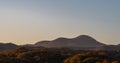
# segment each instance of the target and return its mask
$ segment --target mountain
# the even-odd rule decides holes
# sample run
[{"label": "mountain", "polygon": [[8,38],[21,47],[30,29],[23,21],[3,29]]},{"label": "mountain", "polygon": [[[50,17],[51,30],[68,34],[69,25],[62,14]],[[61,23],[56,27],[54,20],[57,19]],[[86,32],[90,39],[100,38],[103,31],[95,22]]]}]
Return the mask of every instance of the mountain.
[{"label": "mountain", "polygon": [[7,50],[11,50],[16,48],[18,46],[12,43],[0,43],[0,51]]},{"label": "mountain", "polygon": [[19,45],[18,45],[11,43],[0,43],[0,51],[9,50],[16,49],[14,48],[20,47],[24,47],[30,49],[28,48],[32,49],[31,48],[35,49],[42,48],[64,48],[68,49],[83,50],[115,50],[120,51],[120,44],[116,45],[107,45],[102,43],[87,35],[80,35],[80,36],[73,38],[67,38],[61,37],[54,40],[48,41],[41,41],[34,44]]},{"label": "mountain", "polygon": [[98,47],[105,46],[105,44],[99,42],[93,38],[87,35],[80,35],[80,36],[73,38],[63,38],[63,37],[55,39],[56,40],[48,41],[41,41],[36,43],[36,44],[34,45],[39,46],[47,47],[52,48],[50,47],[55,48],[53,47],[58,48],[64,47],[67,48],[86,48],[90,47],[88,48]]}]

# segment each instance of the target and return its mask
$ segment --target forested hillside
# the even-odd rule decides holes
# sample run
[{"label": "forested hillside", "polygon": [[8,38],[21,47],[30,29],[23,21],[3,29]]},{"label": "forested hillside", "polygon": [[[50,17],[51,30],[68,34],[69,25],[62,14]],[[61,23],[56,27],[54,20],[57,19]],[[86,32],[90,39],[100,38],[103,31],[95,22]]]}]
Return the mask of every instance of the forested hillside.
[{"label": "forested hillside", "polygon": [[0,52],[0,63],[120,63],[120,52],[118,51],[88,51],[76,50],[72,50],[63,48],[59,49],[51,48],[47,49],[49,48],[31,48],[19,47],[15,49],[10,51],[6,51]]}]

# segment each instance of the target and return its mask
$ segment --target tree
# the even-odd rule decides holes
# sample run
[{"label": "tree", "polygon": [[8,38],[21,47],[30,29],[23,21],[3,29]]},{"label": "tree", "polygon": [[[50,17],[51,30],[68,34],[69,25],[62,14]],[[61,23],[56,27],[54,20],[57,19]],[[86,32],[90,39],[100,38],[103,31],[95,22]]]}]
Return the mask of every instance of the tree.
[{"label": "tree", "polygon": [[114,61],[111,63],[120,63],[118,61]]},{"label": "tree", "polygon": [[103,63],[111,63],[106,59],[105,60],[104,58]]}]

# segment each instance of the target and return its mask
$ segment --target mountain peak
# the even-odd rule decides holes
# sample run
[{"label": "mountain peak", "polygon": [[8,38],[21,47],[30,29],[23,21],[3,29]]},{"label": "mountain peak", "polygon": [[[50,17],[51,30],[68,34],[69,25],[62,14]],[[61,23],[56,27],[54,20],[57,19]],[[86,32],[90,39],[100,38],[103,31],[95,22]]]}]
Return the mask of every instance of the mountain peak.
[{"label": "mountain peak", "polygon": [[42,41],[35,44],[38,45],[45,47],[95,47],[105,45],[99,42],[93,38],[87,35],[81,35],[79,36],[71,39],[69,38],[70,39],[61,37],[51,41],[43,42]]},{"label": "mountain peak", "polygon": [[76,39],[80,39],[85,40],[96,41],[95,39],[88,35],[81,35],[75,38]]},{"label": "mountain peak", "polygon": [[93,38],[88,35],[81,35],[75,38]]}]

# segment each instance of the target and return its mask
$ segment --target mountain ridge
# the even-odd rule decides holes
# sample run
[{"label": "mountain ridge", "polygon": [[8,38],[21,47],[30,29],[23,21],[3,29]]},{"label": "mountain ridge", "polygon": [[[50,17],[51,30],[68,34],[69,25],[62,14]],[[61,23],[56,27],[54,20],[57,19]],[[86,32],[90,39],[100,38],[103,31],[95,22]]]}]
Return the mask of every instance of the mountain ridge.
[{"label": "mountain ridge", "polygon": [[39,46],[48,47],[94,47],[106,45],[102,43],[87,35],[81,35],[79,36],[78,36],[74,38],[67,38],[61,37],[54,40],[48,41],[41,41],[36,43],[35,45]]},{"label": "mountain ridge", "polygon": [[16,48],[18,46],[16,44],[10,43],[0,43],[0,51],[7,50],[11,50]]},{"label": "mountain ridge", "polygon": [[32,48],[64,48],[78,50],[120,50],[120,44],[116,45],[108,45],[100,42],[90,36],[86,35],[82,35],[72,38],[68,38],[60,37],[54,40],[48,41],[49,40],[44,41],[40,41],[34,44],[19,45],[17,45],[13,43],[0,43],[0,51],[7,50],[11,50],[21,46],[21,47]]}]

